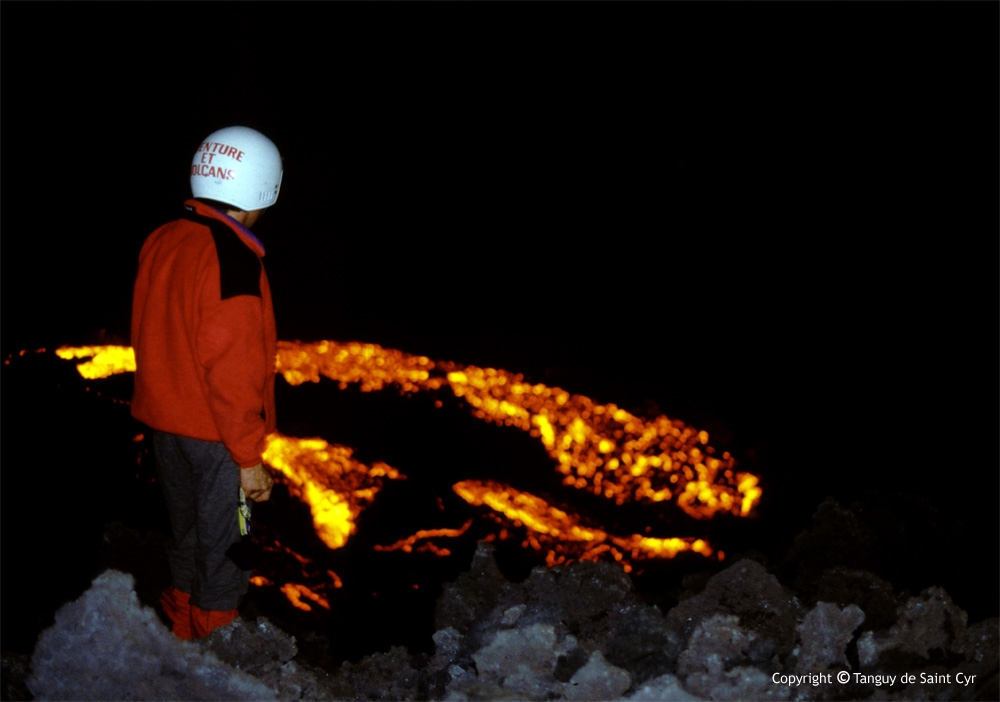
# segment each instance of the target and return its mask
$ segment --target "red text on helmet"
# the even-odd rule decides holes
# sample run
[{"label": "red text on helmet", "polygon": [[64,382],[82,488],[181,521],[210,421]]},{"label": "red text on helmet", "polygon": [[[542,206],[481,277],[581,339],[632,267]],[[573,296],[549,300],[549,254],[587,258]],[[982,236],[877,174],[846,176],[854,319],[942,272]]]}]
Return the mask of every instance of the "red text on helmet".
[{"label": "red text on helmet", "polygon": [[220,178],[223,180],[230,180],[235,179],[236,175],[231,169],[224,169],[220,167],[198,164],[194,164],[191,168],[191,175],[203,176],[211,178]]},{"label": "red text on helmet", "polygon": [[216,142],[204,142],[198,148],[197,152],[206,152],[203,156],[203,163],[206,154],[229,156],[241,163],[244,152],[232,146]]}]

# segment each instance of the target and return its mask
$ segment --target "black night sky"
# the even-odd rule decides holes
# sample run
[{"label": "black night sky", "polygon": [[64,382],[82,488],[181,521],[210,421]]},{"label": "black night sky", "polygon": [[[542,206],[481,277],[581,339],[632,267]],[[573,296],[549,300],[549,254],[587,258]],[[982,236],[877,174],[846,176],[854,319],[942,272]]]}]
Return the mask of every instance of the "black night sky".
[{"label": "black night sky", "polygon": [[[500,367],[628,408],[652,400],[661,412],[707,429],[718,444],[756,462],[780,496],[837,494],[847,499],[864,489],[913,490],[983,525],[984,577],[997,581],[997,4],[452,3],[8,3],[3,3],[3,355],[65,344],[128,343],[130,296],[137,254],[146,235],[175,214],[188,192],[187,168],[198,141],[218,127],[242,123],[270,135],[286,158],[281,198],[259,223],[282,339],[368,341],[437,359]],[[17,439],[5,436],[4,471],[16,470]],[[56,463],[83,459],[54,439]],[[9,529],[11,493],[4,490],[4,528]],[[4,395],[3,417],[19,411]]]}]

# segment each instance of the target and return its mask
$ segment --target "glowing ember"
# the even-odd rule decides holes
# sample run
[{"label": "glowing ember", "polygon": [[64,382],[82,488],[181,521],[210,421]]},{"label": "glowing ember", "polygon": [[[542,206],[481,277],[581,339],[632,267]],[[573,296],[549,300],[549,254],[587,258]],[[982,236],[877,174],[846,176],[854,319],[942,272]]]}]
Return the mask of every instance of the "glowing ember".
[{"label": "glowing ember", "polygon": [[[616,504],[672,502],[689,515],[700,520],[721,513],[747,517],[762,498],[756,475],[736,471],[735,459],[726,451],[717,457],[707,434],[662,416],[647,421],[611,404],[601,404],[558,388],[526,382],[523,376],[503,370],[440,362],[371,344],[322,341],[313,343],[279,342],[276,370],[292,385],[329,378],[344,388],[352,384],[367,392],[393,387],[405,394],[446,388],[468,405],[475,417],[501,425],[515,427],[538,439],[552,458],[564,485],[585,490]],[[352,458],[352,450],[317,438],[301,439],[276,434],[269,437],[264,460],[281,473],[291,492],[310,505],[318,535],[331,548],[341,548],[355,529],[355,520],[388,479],[406,479],[398,470],[380,462],[368,467]],[[525,546],[546,552],[546,562],[554,564],[580,559],[615,558],[629,568],[629,560],[673,557],[682,551],[723,558],[701,539],[610,535],[530,494],[493,482],[464,481],[454,486],[455,492],[471,504],[486,506],[527,530]],[[134,356],[128,347],[59,348],[60,358],[94,357],[78,367],[84,377],[93,378],[135,370]],[[436,546],[429,539],[459,536],[469,528],[469,522],[460,529],[424,530],[380,550],[427,550],[446,556],[449,550]],[[285,585],[283,591],[296,606],[306,608],[303,597],[323,606],[321,602],[298,586]]]}]

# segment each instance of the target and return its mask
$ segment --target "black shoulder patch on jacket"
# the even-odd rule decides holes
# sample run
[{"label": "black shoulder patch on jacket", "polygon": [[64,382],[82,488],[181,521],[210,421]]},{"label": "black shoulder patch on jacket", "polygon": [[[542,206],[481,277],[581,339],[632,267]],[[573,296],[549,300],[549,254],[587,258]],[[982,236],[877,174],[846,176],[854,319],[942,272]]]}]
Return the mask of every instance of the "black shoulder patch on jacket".
[{"label": "black shoulder patch on jacket", "polygon": [[242,242],[237,234],[225,224],[215,219],[204,217],[192,212],[186,212],[184,218],[209,227],[215,244],[219,264],[221,300],[225,300],[240,295],[249,295],[261,297],[260,279],[262,267],[261,261],[256,254]]}]

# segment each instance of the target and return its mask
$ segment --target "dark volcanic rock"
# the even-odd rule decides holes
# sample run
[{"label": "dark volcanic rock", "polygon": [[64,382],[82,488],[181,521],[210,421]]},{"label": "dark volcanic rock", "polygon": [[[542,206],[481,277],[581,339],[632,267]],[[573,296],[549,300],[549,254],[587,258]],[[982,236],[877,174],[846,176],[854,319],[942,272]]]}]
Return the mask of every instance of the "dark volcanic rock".
[{"label": "dark volcanic rock", "polygon": [[194,644],[177,639],[156,616],[152,609],[139,605],[132,576],[115,571],[107,571],[94,580],[92,587],[77,600],[66,605],[57,612],[54,625],[42,633],[32,657],[32,672],[26,684],[36,699],[116,700],[136,699],[210,700],[214,699],[245,700],[273,699],[275,692],[255,678],[221,662],[217,657]]},{"label": "dark volcanic rock", "polygon": [[[434,658],[438,670],[452,664],[468,671],[470,659],[480,668],[476,653],[500,644],[507,649],[522,645],[532,649],[545,640],[556,653],[554,659],[540,661],[553,682],[570,682],[585,666],[610,666],[629,672],[630,680],[641,682],[670,671],[684,644],[680,626],[666,620],[660,611],[634,595],[630,578],[617,563],[581,562],[565,567],[535,568],[523,583],[507,583],[493,561],[492,546],[479,544],[470,577],[462,576],[446,588],[438,603],[439,655]],[[522,694],[536,695],[541,690],[514,689]],[[481,593],[489,593],[492,599],[484,600]],[[598,650],[602,653],[599,660],[592,655]],[[548,689],[545,694],[555,694],[554,689]]]},{"label": "dark volcanic rock", "polygon": [[[494,562],[492,545],[480,544],[469,570],[446,587],[438,602],[433,654],[414,654],[399,645],[325,672],[300,661],[296,640],[261,617],[255,622],[241,619],[198,642],[179,642],[149,608],[139,603],[131,576],[108,570],[80,598],[62,607],[37,643],[25,689],[23,661],[4,656],[4,691],[9,700],[28,690],[36,699],[485,700],[714,700],[995,699],[1000,662],[998,618],[969,625],[967,616],[942,588],[928,588],[917,597],[899,597],[878,576],[854,569],[827,569],[820,591],[839,594],[835,602],[816,601],[807,608],[756,561],[742,560],[712,576],[702,588],[665,614],[639,598],[619,565],[587,562],[533,570],[523,582],[508,582]],[[872,625],[862,607],[865,593],[882,618]],[[888,599],[898,603],[890,616],[881,611]],[[837,682],[836,673],[848,673],[850,682]]]},{"label": "dark volcanic rock", "polygon": [[27,688],[26,681],[30,673],[30,656],[26,654],[12,653],[5,652],[0,659],[2,666],[0,670],[2,674],[2,688],[0,688],[0,696],[4,700],[27,700],[31,698],[31,694]]},{"label": "dark volcanic rock", "polygon": [[412,666],[415,660],[404,647],[393,646],[388,652],[369,655],[357,663],[345,662],[334,676],[332,683],[338,699],[367,700],[416,700],[425,699],[426,680],[427,674],[421,669],[416,669]]},{"label": "dark volcanic rock", "polygon": [[879,629],[888,627],[895,621],[897,601],[892,586],[885,580],[869,571],[838,567],[834,567],[824,572],[820,578],[813,601],[835,603],[842,607],[852,604],[857,605],[865,614],[864,629]]},{"label": "dark volcanic rock", "polygon": [[781,660],[789,655],[794,644],[796,627],[805,610],[797,598],[759,563],[751,560],[742,560],[711,577],[701,593],[683,600],[668,613],[668,619],[676,622],[690,635],[704,619],[720,615],[731,615],[737,618],[741,627],[754,632],[753,642],[747,642],[746,658],[757,664],[768,664],[775,655]]},{"label": "dark volcanic rock", "polygon": [[480,619],[494,610],[501,599],[505,599],[513,586],[502,575],[493,556],[492,548],[481,543],[476,550],[469,570],[461,575],[452,583],[445,586],[443,594],[436,603],[435,618],[435,626],[438,630],[453,628],[464,633]]}]

